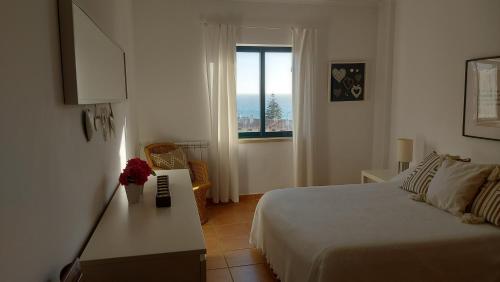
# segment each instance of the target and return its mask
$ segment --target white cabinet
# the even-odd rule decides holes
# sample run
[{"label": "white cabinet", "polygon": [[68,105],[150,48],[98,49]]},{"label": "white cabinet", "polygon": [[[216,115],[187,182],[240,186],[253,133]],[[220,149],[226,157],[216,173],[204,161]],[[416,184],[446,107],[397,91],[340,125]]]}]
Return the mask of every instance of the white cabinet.
[{"label": "white cabinet", "polygon": [[157,208],[155,204],[156,184],[156,177],[151,177],[145,185],[143,199],[138,203],[129,206],[124,187],[119,187],[85,248],[80,260],[84,281],[205,281],[205,258],[206,248],[188,170],[158,171],[159,175],[169,175],[170,189],[172,200],[171,207]]}]

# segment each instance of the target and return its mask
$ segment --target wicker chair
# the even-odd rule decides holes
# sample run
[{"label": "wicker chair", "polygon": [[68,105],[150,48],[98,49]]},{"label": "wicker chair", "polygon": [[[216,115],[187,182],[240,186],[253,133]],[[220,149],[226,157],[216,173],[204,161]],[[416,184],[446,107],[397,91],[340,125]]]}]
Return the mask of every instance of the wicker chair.
[{"label": "wicker chair", "polygon": [[[197,204],[198,209],[201,223],[202,225],[208,221],[208,217],[206,209],[206,195],[208,191],[211,187],[211,183],[209,180],[208,170],[208,166],[206,162],[199,160],[188,160],[188,164],[191,171],[193,177],[192,182],[193,190]],[[146,146],[144,150],[147,161],[150,167],[154,170],[164,170],[164,168],[160,168],[155,166],[152,161],[151,156],[152,153],[160,154],[169,152],[178,148],[175,144],[171,143],[154,143]]]}]

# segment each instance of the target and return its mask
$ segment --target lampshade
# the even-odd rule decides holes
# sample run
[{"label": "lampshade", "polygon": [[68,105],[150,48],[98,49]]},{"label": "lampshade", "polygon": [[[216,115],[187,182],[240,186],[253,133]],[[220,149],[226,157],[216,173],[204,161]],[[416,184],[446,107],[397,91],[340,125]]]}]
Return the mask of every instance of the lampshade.
[{"label": "lampshade", "polygon": [[398,138],[397,141],[397,158],[398,162],[410,162],[412,161],[413,149],[413,141],[412,139]]}]

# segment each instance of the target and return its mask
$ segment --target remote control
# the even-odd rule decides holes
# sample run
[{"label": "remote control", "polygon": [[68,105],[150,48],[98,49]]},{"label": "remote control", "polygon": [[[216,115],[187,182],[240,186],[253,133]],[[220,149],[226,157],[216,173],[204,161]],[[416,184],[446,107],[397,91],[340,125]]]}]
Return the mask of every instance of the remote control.
[{"label": "remote control", "polygon": [[171,205],[171,197],[169,187],[169,180],[168,175],[160,175],[162,176],[157,176],[157,187],[156,202],[156,206],[159,207],[170,207]]}]

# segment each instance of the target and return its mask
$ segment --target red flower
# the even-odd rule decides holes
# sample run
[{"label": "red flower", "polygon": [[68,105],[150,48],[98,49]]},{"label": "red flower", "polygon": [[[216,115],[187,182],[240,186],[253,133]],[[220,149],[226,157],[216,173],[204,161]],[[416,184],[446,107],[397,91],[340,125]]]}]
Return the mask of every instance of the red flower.
[{"label": "red flower", "polygon": [[133,158],[128,161],[126,167],[120,175],[119,180],[120,184],[124,185],[128,185],[130,183],[134,183],[138,185],[143,185],[147,180],[149,175],[155,175],[154,171],[152,170],[146,162],[138,158]]}]

